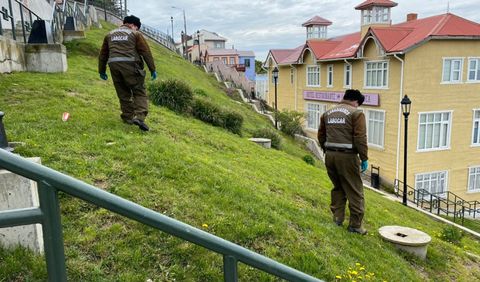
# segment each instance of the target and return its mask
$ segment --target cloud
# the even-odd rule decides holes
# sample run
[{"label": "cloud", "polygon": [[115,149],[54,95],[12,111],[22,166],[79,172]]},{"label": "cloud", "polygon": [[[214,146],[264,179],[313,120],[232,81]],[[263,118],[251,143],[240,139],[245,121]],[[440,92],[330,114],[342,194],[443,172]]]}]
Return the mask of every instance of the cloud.
[{"label": "cloud", "polygon": [[[294,48],[305,42],[305,29],[300,25],[315,15],[323,17],[333,22],[328,31],[329,37],[355,32],[360,29],[360,11],[353,9],[364,0],[257,0],[252,1],[240,0],[219,1],[215,0],[182,0],[167,2],[155,0],[142,0],[129,3],[130,12],[142,18],[143,23],[157,28],[161,31],[171,33],[171,24],[170,17],[174,16],[174,33],[177,40],[184,27],[182,8],[186,11],[187,31],[191,35],[195,30],[204,29],[216,32],[228,39],[227,46],[233,45],[240,50],[251,50],[255,52],[258,59],[264,59],[270,49]],[[421,0],[421,6],[418,0],[397,0],[398,6],[391,9],[393,23],[404,22],[408,13],[417,13],[420,18],[446,13],[448,2],[450,2],[450,12],[466,18],[473,21],[480,22],[480,13],[478,13],[478,0],[458,0],[454,1],[442,0]],[[181,9],[170,8],[175,6]]]}]

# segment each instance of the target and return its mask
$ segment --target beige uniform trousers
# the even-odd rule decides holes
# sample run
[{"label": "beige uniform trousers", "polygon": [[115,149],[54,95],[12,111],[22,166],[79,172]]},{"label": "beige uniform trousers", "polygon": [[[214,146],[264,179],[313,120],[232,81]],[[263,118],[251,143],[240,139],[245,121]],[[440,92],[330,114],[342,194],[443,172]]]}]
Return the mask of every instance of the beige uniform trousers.
[{"label": "beige uniform trousers", "polygon": [[120,107],[122,112],[121,117],[124,121],[130,121],[134,118],[144,121],[148,113],[148,100],[145,88],[145,71],[139,68],[135,62],[113,62],[109,64],[112,79],[120,102]]},{"label": "beige uniform trousers", "polygon": [[357,154],[344,152],[326,151],[325,162],[328,174],[334,186],[331,192],[331,205],[330,207],[336,221],[343,222],[345,215],[345,210],[346,202],[348,199],[350,214],[350,219],[349,226],[356,228],[361,227],[364,214],[364,201],[363,184],[360,175],[360,161]]}]

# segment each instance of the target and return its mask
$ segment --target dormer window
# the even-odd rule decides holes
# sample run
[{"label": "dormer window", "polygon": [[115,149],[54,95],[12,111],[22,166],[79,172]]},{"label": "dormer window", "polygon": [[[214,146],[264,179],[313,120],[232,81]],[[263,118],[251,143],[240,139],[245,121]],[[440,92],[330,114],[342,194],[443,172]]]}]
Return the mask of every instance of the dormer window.
[{"label": "dormer window", "polygon": [[318,39],[326,39],[327,37],[327,26],[308,26],[307,29],[307,39],[317,38]]},{"label": "dormer window", "polygon": [[370,9],[366,10],[362,10],[362,25],[366,25],[374,23],[382,23],[389,24],[390,22],[390,8],[374,6]]}]

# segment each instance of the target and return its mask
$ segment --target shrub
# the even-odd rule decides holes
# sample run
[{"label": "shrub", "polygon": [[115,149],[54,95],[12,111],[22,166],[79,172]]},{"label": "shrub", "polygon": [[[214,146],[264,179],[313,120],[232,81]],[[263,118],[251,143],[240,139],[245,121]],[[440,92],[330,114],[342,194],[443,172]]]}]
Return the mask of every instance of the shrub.
[{"label": "shrub", "polygon": [[253,133],[253,137],[258,138],[267,138],[271,140],[271,146],[276,149],[280,149],[281,148],[281,144],[282,142],[281,137],[274,129],[268,128],[262,128],[255,130]]},{"label": "shrub", "polygon": [[315,159],[310,155],[305,155],[302,159],[308,164],[313,165],[311,166],[315,165]]},{"label": "shrub", "polygon": [[243,116],[240,114],[235,112],[225,111],[227,112],[223,112],[222,117],[223,115],[223,127],[232,132],[233,133],[240,135],[243,122]]},{"label": "shrub", "polygon": [[150,98],[153,104],[160,106],[164,106],[175,112],[180,113],[184,113],[188,111],[192,103],[193,97],[193,93],[189,85],[182,81],[173,79],[166,80],[152,83],[148,87]]},{"label": "shrub", "polygon": [[231,88],[226,88],[225,92],[227,95],[227,96],[236,101],[243,102],[243,101],[237,89]]},{"label": "shrub", "polygon": [[205,97],[208,96],[206,92],[207,91],[205,91],[202,89],[196,88],[198,89],[194,89],[193,91],[194,95],[201,96]]},{"label": "shrub", "polygon": [[286,134],[293,137],[296,134],[302,133],[302,128],[301,124],[303,117],[304,119],[304,114],[296,111],[290,111],[286,111],[277,113],[277,118],[280,123],[280,130]]},{"label": "shrub", "polygon": [[217,106],[208,101],[200,99],[194,99],[192,106],[192,115],[197,118],[212,125],[222,127],[236,134],[241,134],[241,130],[243,123],[243,116],[238,113],[229,111],[223,110]]},{"label": "shrub", "polygon": [[459,229],[453,226],[449,226],[451,225],[447,226],[442,230],[440,238],[445,241],[448,242],[458,245],[460,245],[462,239],[464,235],[464,233]]},{"label": "shrub", "polygon": [[215,105],[207,101],[200,99],[194,99],[194,101],[192,105],[192,115],[200,120],[211,124],[215,126],[221,126],[222,124],[221,110]]}]

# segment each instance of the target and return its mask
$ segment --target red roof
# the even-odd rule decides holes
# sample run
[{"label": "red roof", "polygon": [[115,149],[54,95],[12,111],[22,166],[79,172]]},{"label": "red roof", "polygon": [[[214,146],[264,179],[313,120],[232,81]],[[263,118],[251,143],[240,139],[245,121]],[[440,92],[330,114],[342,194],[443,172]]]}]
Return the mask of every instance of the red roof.
[{"label": "red roof", "polygon": [[[406,52],[410,49],[427,40],[434,38],[469,38],[480,40],[480,24],[473,22],[450,13],[421,19],[413,20],[387,27],[371,27],[369,33],[376,37],[386,53]],[[300,46],[294,49],[270,50],[277,64],[292,64],[297,63],[305,48],[309,48],[314,54],[317,60],[339,60],[347,58],[355,58],[359,48],[364,42],[368,36],[361,37],[361,33],[357,32],[321,41],[317,40],[308,40],[306,44]]]},{"label": "red roof", "polygon": [[371,28],[372,33],[377,37],[380,43],[386,52],[399,52],[404,51],[432,37],[476,37],[480,40],[480,24],[470,21],[450,13],[434,16],[422,19],[410,21],[388,27],[375,27]]},{"label": "red roof", "polygon": [[321,25],[328,26],[332,24],[332,22],[328,20],[318,16],[314,16],[314,17],[310,19],[306,22],[301,25],[304,27],[305,27],[313,25]]},{"label": "red roof", "polygon": [[397,3],[389,0],[367,0],[360,4],[355,7],[355,9],[360,10],[364,10],[374,6],[387,7],[394,7],[398,5]]}]

